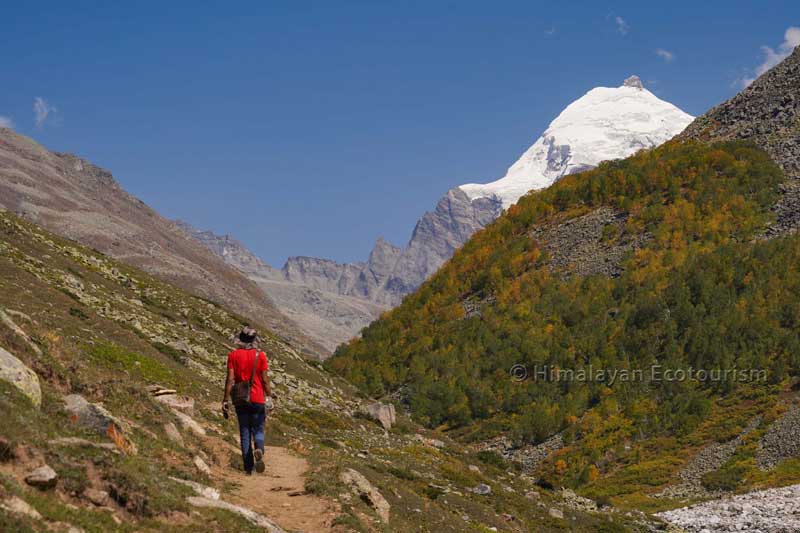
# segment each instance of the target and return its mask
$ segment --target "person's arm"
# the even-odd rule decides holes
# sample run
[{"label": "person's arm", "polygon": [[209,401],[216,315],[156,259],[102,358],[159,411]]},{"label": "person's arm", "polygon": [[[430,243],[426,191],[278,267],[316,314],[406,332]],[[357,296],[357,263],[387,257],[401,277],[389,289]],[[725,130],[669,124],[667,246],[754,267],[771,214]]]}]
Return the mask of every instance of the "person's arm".
[{"label": "person's arm", "polygon": [[234,378],[234,368],[228,368],[225,385],[223,403],[227,403],[230,399],[231,394],[235,379]]},{"label": "person's arm", "polygon": [[266,397],[271,397],[272,395],[271,390],[271,386],[269,380],[268,374],[268,370],[264,369],[261,373],[261,379],[264,386],[264,392]]}]

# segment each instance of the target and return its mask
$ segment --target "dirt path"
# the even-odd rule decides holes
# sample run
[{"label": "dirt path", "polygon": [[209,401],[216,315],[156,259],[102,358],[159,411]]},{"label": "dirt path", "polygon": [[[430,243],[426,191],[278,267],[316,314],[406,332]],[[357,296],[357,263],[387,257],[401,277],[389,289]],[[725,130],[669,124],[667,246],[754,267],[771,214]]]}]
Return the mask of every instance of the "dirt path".
[{"label": "dirt path", "polygon": [[218,438],[208,438],[207,443],[212,445],[219,466],[212,466],[212,476],[220,487],[227,485],[222,494],[222,500],[251,509],[269,518],[288,531],[315,533],[333,531],[332,521],[338,514],[338,509],[334,503],[314,495],[304,494],[304,489],[309,465],[305,459],[282,447],[266,446],[265,451],[266,472],[262,474],[247,475],[229,465],[231,452],[239,454],[238,448]]}]

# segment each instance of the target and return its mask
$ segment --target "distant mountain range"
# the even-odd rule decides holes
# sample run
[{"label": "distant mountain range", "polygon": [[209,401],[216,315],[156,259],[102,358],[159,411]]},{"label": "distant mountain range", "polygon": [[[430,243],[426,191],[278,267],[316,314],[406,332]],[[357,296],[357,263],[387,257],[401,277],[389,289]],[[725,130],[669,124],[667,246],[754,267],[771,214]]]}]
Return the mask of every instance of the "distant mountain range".
[{"label": "distant mountain range", "polygon": [[645,88],[638,77],[632,75],[618,88],[597,87],[572,103],[552,122],[541,136],[509,169],[505,176],[489,184],[465,184],[449,190],[437,203],[433,211],[425,213],[418,221],[406,246],[401,249],[379,238],[366,262],[344,264],[313,257],[291,257],[280,271],[264,263],[232,237],[197,230],[182,222],[184,229],[213,252],[257,282],[286,314],[291,317],[329,350],[356,335],[382,312],[397,305],[433,273],[475,233],[494,220],[525,193],[548,186],[560,177],[596,166],[602,161],[626,157],[639,150],[657,146],[681,132],[694,118],[673,105],[658,98]]}]

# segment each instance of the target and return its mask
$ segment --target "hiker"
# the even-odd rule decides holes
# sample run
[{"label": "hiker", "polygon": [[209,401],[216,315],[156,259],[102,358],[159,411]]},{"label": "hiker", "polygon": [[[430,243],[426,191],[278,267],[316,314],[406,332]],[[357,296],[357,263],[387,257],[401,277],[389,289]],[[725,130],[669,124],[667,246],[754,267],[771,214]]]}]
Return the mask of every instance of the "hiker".
[{"label": "hiker", "polygon": [[251,476],[254,468],[259,474],[264,472],[264,425],[267,412],[273,409],[270,384],[267,373],[269,364],[265,353],[258,350],[258,332],[246,325],[235,339],[240,347],[228,354],[227,375],[222,406],[223,414],[228,419],[231,400],[234,405],[239,427],[241,448],[245,473]]}]

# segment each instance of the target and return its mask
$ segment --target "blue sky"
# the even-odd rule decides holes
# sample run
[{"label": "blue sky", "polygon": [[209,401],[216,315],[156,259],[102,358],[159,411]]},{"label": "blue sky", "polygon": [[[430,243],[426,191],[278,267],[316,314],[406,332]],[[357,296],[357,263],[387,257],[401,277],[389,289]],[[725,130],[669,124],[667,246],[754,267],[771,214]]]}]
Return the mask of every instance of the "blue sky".
[{"label": "blue sky", "polygon": [[638,74],[654,93],[695,115],[733,95],[766,59],[786,51],[785,30],[800,25],[800,1],[749,2],[486,2],[429,0],[397,2],[353,1],[185,2],[19,2],[0,5],[0,119],[53,150],[74,152],[112,171],[123,186],[168,217],[186,219],[196,226],[234,234],[276,267],[289,255],[314,255],[344,261],[364,259],[378,236],[405,245],[417,218],[449,188],[462,182],[495,180],[532,143],[563,107],[595,86],[617,86],[630,74]]}]

